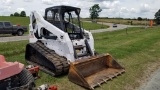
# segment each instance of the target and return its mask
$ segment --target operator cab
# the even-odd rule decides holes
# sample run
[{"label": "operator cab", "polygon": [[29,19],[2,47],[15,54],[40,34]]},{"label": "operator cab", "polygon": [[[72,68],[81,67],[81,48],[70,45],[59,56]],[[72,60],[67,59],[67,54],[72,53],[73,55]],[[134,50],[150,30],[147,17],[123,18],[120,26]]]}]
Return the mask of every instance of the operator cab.
[{"label": "operator cab", "polygon": [[80,19],[79,14],[80,16],[80,10],[82,9],[75,7],[67,6],[63,6],[63,5],[61,6],[56,6],[48,8],[45,11],[45,20],[46,20],[58,28],[67,33],[68,33],[69,36],[71,40],[78,39],[83,39],[82,29],[81,28]]}]

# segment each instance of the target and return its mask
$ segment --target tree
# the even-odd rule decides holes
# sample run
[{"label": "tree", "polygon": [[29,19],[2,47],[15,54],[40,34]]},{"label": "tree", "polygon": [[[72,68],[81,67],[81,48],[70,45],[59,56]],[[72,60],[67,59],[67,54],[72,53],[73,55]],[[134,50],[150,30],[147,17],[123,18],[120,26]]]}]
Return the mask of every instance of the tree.
[{"label": "tree", "polygon": [[17,17],[21,15],[17,12],[15,12],[14,15],[15,16]]},{"label": "tree", "polygon": [[155,14],[155,20],[156,24],[160,24],[160,8]]},{"label": "tree", "polygon": [[142,18],[140,17],[136,18],[139,20],[137,21],[142,21]]},{"label": "tree", "polygon": [[26,12],[25,11],[21,11],[20,16],[22,17],[26,17]]},{"label": "tree", "polygon": [[12,14],[10,14],[10,16],[15,16]]},{"label": "tree", "polygon": [[99,13],[103,10],[99,7],[99,4],[94,4],[89,10],[90,14],[90,18],[93,19],[95,19],[99,17]]}]

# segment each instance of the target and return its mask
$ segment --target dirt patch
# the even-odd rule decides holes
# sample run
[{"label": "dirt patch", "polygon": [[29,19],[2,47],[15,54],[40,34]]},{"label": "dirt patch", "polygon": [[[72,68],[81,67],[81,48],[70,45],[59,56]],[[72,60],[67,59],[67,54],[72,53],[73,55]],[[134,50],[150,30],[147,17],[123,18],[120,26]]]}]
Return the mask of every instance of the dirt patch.
[{"label": "dirt patch", "polygon": [[160,76],[159,78],[160,74],[160,62],[155,62],[154,64],[150,64],[146,65],[147,69],[148,70],[144,71],[144,75],[140,80],[139,78],[138,82],[140,85],[141,86],[136,89],[139,90],[160,90],[160,83],[159,85],[160,81]]}]

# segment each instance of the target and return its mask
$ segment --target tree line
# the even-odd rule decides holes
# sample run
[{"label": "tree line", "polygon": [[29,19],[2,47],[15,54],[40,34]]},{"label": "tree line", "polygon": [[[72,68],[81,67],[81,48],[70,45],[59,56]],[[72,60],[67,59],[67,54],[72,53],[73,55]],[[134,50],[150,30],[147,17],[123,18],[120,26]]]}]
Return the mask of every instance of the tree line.
[{"label": "tree line", "polygon": [[26,17],[26,12],[24,11],[19,12],[21,13],[16,12],[12,14],[10,14],[10,16],[21,17]]}]

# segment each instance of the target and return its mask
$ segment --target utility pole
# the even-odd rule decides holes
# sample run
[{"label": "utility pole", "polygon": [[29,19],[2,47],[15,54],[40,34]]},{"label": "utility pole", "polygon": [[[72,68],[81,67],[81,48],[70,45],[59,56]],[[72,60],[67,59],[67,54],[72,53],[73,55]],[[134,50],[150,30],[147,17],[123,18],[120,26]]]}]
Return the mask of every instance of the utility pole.
[{"label": "utility pole", "polygon": [[119,13],[119,25],[120,23],[120,11]]}]

